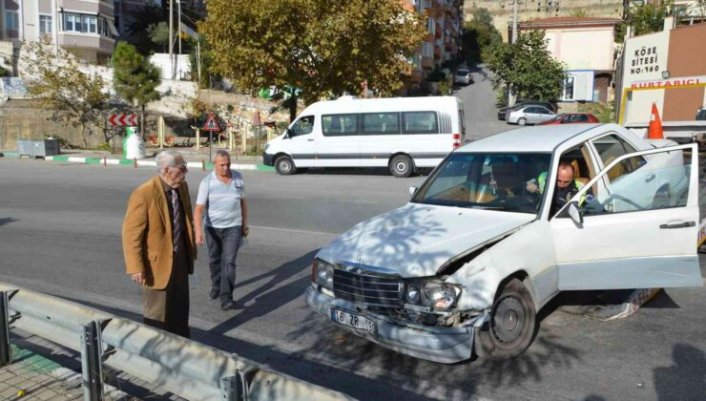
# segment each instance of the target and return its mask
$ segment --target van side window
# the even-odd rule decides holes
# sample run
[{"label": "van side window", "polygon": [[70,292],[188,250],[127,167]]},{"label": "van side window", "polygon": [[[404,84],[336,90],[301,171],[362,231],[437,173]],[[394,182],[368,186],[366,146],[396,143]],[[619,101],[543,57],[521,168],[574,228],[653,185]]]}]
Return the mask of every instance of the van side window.
[{"label": "van side window", "polygon": [[356,135],[358,132],[358,114],[338,114],[334,115],[322,115],[322,130],[324,136],[333,136]]},{"label": "van side window", "polygon": [[374,135],[383,134],[400,134],[399,113],[370,113],[362,115],[362,133]]},{"label": "van side window", "polygon": [[425,111],[421,112],[406,112],[402,113],[403,123],[403,129],[404,133],[417,134],[435,134],[439,132],[438,121],[436,113],[429,111]]},{"label": "van side window", "polygon": [[314,116],[303,116],[298,119],[290,128],[291,136],[297,136],[310,134],[313,130],[314,120]]}]

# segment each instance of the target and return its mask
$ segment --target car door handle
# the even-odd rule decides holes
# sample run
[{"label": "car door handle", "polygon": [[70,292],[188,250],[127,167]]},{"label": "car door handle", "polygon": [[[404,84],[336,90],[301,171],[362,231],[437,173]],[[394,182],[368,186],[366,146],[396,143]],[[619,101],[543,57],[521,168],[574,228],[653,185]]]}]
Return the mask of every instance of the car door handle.
[{"label": "car door handle", "polygon": [[311,142],[315,140],[312,138],[311,139],[307,139],[307,141]]},{"label": "car door handle", "polygon": [[651,174],[647,176],[645,182],[649,182],[655,179],[655,174]]},{"label": "car door handle", "polygon": [[692,227],[696,225],[694,221],[689,221],[687,222],[678,223],[674,223],[668,224],[670,223],[662,224],[660,225],[660,229],[672,229],[685,228]]}]

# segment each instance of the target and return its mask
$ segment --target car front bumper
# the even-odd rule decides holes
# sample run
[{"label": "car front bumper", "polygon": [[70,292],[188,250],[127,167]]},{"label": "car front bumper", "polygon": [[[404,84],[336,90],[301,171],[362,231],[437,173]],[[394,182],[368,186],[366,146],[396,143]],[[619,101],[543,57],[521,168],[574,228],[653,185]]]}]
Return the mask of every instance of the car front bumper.
[{"label": "car front bumper", "polygon": [[377,334],[372,334],[365,331],[342,325],[332,321],[332,323],[353,333],[392,350],[419,358],[441,363],[454,363],[469,359],[472,354],[474,331],[474,325],[470,324],[464,327],[434,327],[414,325],[406,325],[390,321],[388,318],[362,310],[353,303],[340,299],[336,299],[320,292],[310,286],[305,293],[307,304],[316,312],[331,320],[331,307],[341,309],[364,317],[376,323],[377,327]]},{"label": "car front bumper", "polygon": [[269,166],[273,166],[274,162],[274,155],[263,152],[262,156],[263,160],[263,164]]}]

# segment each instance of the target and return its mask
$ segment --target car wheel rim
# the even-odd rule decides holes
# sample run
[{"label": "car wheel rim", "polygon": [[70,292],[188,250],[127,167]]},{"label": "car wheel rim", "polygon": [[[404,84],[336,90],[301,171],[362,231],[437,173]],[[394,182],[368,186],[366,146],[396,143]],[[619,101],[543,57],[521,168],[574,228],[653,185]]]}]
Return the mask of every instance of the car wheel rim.
[{"label": "car wheel rim", "polygon": [[401,173],[405,173],[407,170],[407,164],[404,162],[397,162],[395,166],[397,172]]},{"label": "car wheel rim", "polygon": [[279,164],[280,171],[284,172],[288,172],[290,170],[290,166],[288,162],[286,161],[281,161]]},{"label": "car wheel rim", "polygon": [[493,332],[496,339],[503,343],[512,343],[521,337],[526,320],[523,306],[520,300],[513,297],[506,297],[501,300],[496,307],[493,319]]}]

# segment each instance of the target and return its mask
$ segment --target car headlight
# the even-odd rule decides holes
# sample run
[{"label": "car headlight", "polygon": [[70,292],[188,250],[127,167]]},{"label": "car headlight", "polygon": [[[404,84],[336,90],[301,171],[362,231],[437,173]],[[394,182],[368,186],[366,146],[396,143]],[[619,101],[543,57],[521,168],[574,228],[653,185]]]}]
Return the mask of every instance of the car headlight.
[{"label": "car headlight", "polygon": [[418,305],[431,307],[433,310],[444,311],[448,310],[455,305],[462,291],[460,287],[456,285],[445,283],[434,277],[429,279],[421,279],[411,280],[406,283],[405,290],[405,299],[408,303]]},{"label": "car headlight", "polygon": [[313,260],[312,269],[312,281],[316,284],[322,287],[333,291],[333,275],[334,265],[317,258]]}]

